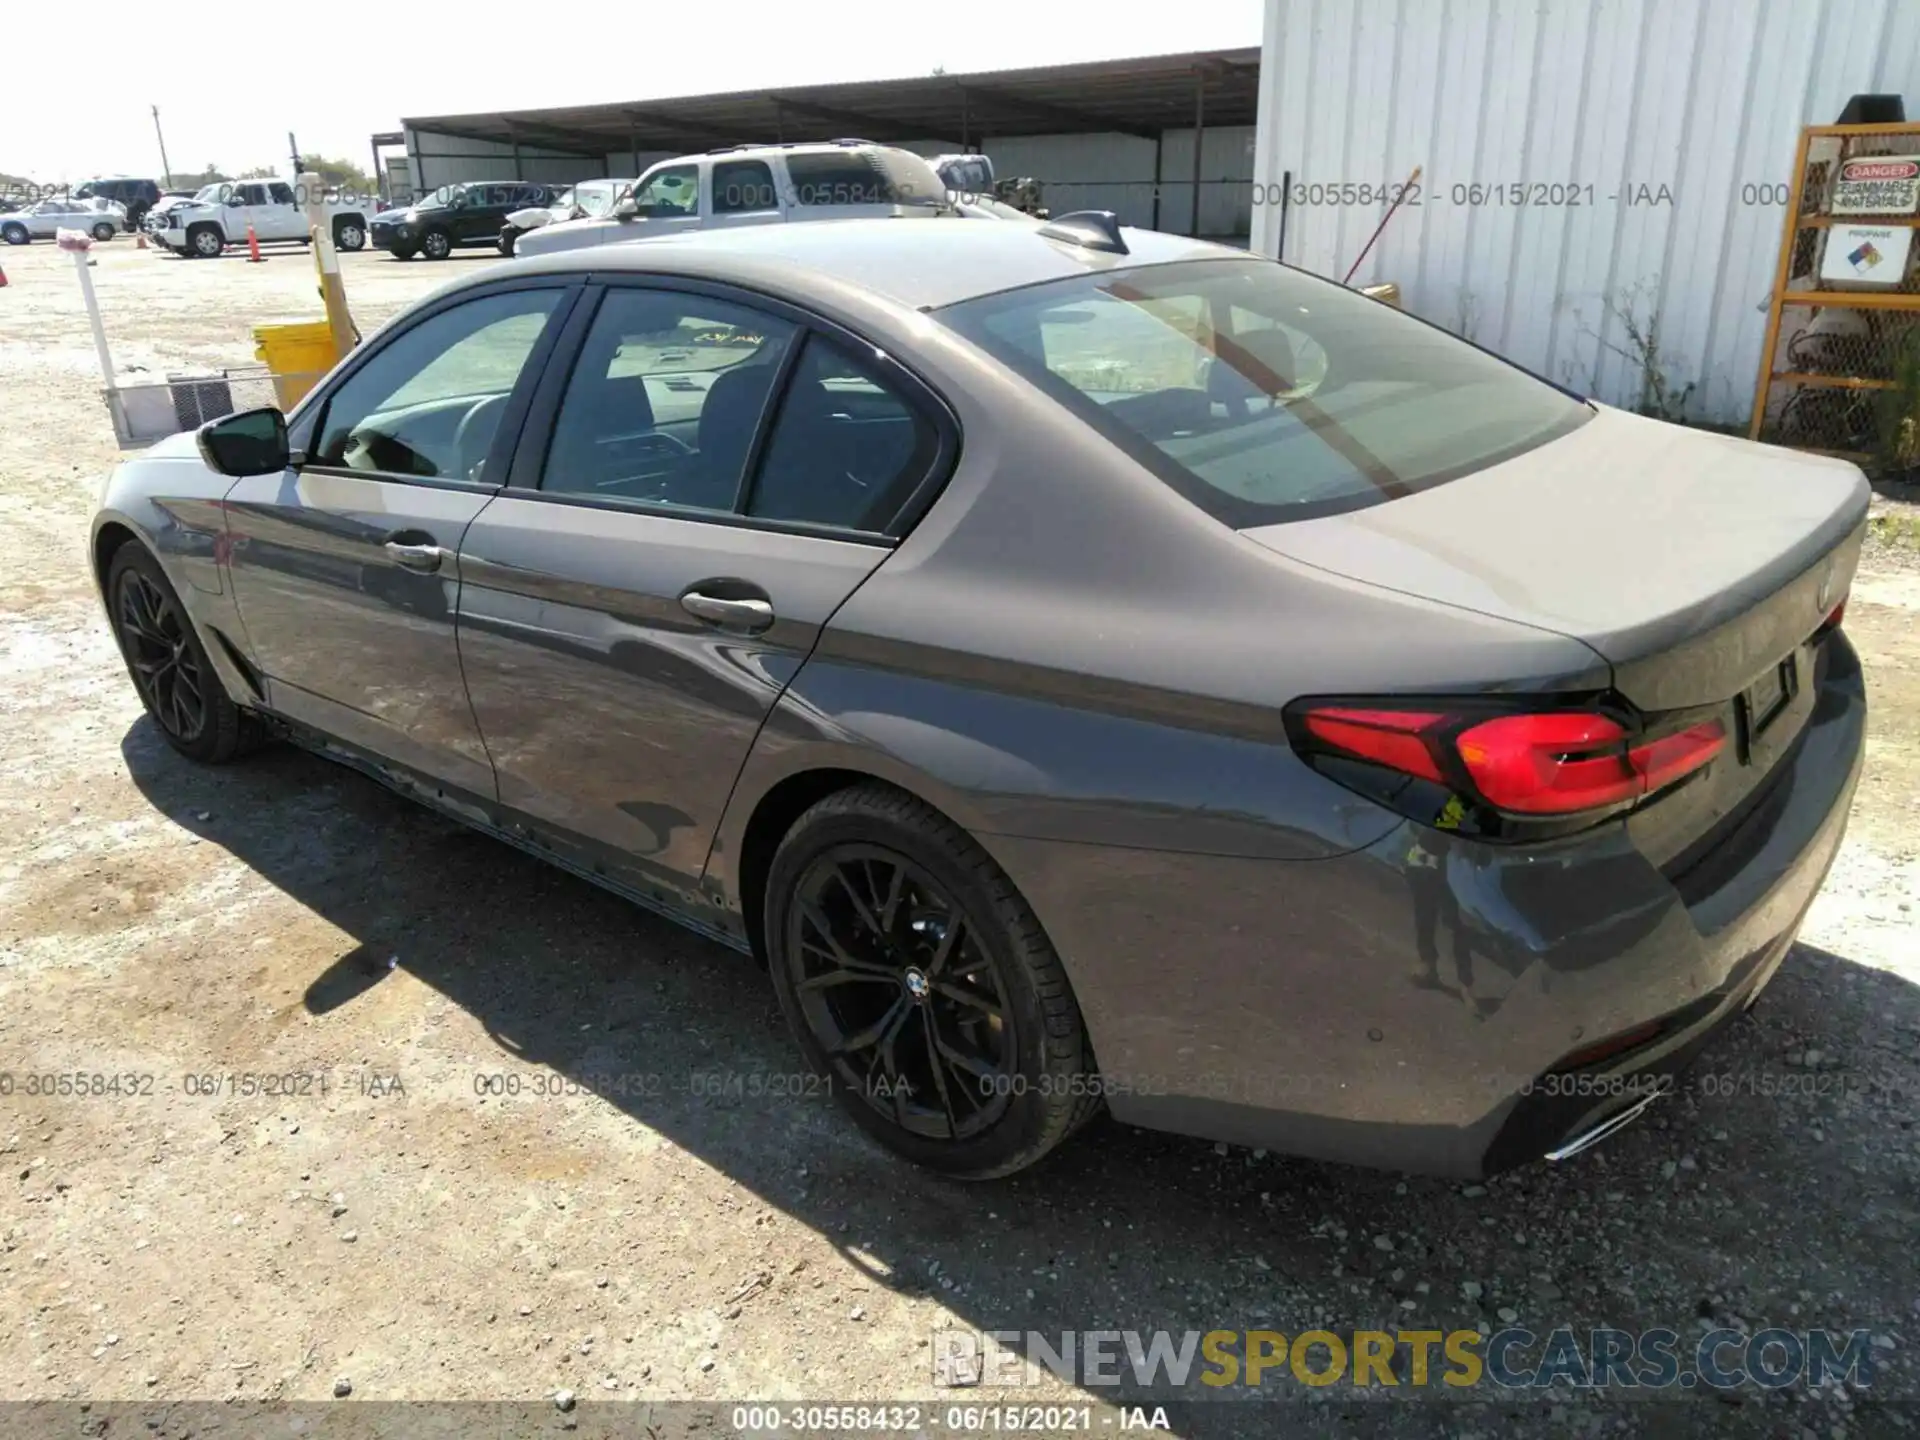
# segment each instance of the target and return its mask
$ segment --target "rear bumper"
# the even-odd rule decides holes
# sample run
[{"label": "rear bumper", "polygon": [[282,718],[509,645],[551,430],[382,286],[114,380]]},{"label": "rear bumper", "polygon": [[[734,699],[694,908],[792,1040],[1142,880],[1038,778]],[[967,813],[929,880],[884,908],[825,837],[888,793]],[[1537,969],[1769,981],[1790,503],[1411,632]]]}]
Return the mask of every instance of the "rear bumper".
[{"label": "rear bumper", "polygon": [[[1062,955],[1087,1019],[1110,1109],[1121,1121],[1329,1160],[1471,1178],[1538,1158],[1667,1086],[1774,975],[1840,844],[1864,752],[1865,702],[1857,656],[1839,633],[1823,645],[1814,715],[1764,787],[1764,799],[1722,838],[1711,865],[1669,878],[1634,847],[1621,824],[1548,846],[1492,846],[1406,823],[1365,849],[1325,860],[1276,862],[981,837],[1025,892]],[[1574,1053],[1632,1031],[1633,1047],[1570,1069]]]}]

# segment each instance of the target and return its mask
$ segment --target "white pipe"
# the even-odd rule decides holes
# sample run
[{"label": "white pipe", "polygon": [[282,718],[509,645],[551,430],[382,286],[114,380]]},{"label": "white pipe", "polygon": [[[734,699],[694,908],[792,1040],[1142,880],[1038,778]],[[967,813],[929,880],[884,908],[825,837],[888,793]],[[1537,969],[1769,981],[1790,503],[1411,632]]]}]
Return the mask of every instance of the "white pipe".
[{"label": "white pipe", "polygon": [[91,280],[88,247],[83,244],[68,247],[73,255],[96,352],[102,374],[106,398],[117,442],[126,443],[131,437],[122,399],[115,382],[115,374],[97,296]]},{"label": "white pipe", "polygon": [[86,250],[77,248],[72,251],[104,383],[110,391],[115,385],[115,375],[100,309],[89,271],[90,260]]}]

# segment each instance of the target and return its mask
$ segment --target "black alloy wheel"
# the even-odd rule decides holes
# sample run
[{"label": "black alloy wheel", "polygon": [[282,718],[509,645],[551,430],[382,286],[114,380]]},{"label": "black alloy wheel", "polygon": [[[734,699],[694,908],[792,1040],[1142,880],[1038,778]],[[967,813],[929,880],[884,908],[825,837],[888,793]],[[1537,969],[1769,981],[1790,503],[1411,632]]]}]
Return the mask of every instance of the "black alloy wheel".
[{"label": "black alloy wheel", "polygon": [[138,693],[156,722],[176,745],[192,745],[204,732],[207,720],[204,672],[190,648],[184,623],[173,601],[136,569],[122,574],[116,596],[115,619]]},{"label": "black alloy wheel", "polygon": [[179,598],[155,558],[136,542],[127,542],[116,551],[108,568],[106,589],[114,632],[142,703],[168,743],[187,757],[208,763],[222,763],[254,747],[262,735],[258,721],[234,704],[214,670]]},{"label": "black alloy wheel", "polygon": [[1016,1040],[1003,982],[991,955],[956,902],[931,875],[899,853],[877,845],[843,843],[820,854],[803,873],[789,917],[788,954],[802,1014],[832,1066],[838,1083],[902,1129],[933,1139],[962,1140],[982,1133],[1005,1113],[1014,1083]]},{"label": "black alloy wheel", "polygon": [[1063,966],[1024,898],[979,844],[945,816],[907,792],[871,781],[825,796],[791,824],[771,859],[757,920],[776,993],[791,1031],[816,1076],[852,1119],[881,1144],[915,1162],[957,1178],[988,1180],[1033,1164],[1100,1111],[1100,1084],[1083,1021]]}]

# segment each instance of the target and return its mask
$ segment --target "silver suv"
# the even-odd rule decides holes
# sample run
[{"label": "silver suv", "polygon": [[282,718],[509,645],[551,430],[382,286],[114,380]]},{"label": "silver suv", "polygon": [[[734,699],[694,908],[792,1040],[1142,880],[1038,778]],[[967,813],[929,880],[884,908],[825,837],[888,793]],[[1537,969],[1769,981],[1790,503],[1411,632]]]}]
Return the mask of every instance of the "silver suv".
[{"label": "silver suv", "polygon": [[609,216],[550,224],[518,237],[515,253],[532,255],[711,228],[824,219],[949,216],[955,213],[945,185],[925,159],[902,149],[852,139],[768,146],[736,146],[660,162],[647,170]]}]

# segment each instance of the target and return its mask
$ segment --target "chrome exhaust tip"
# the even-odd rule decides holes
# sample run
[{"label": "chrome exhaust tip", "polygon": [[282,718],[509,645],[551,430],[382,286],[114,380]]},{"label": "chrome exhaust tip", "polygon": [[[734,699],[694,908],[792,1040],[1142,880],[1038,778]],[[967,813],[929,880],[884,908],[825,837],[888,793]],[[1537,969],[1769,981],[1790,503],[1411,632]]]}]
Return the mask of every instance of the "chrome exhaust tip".
[{"label": "chrome exhaust tip", "polygon": [[1571,1157],[1587,1149],[1633,1122],[1660,1096],[1661,1091],[1653,1090],[1627,1107],[1571,1139],[1561,1146],[1546,1153],[1544,1158],[1551,1162],[1557,1162]]}]

